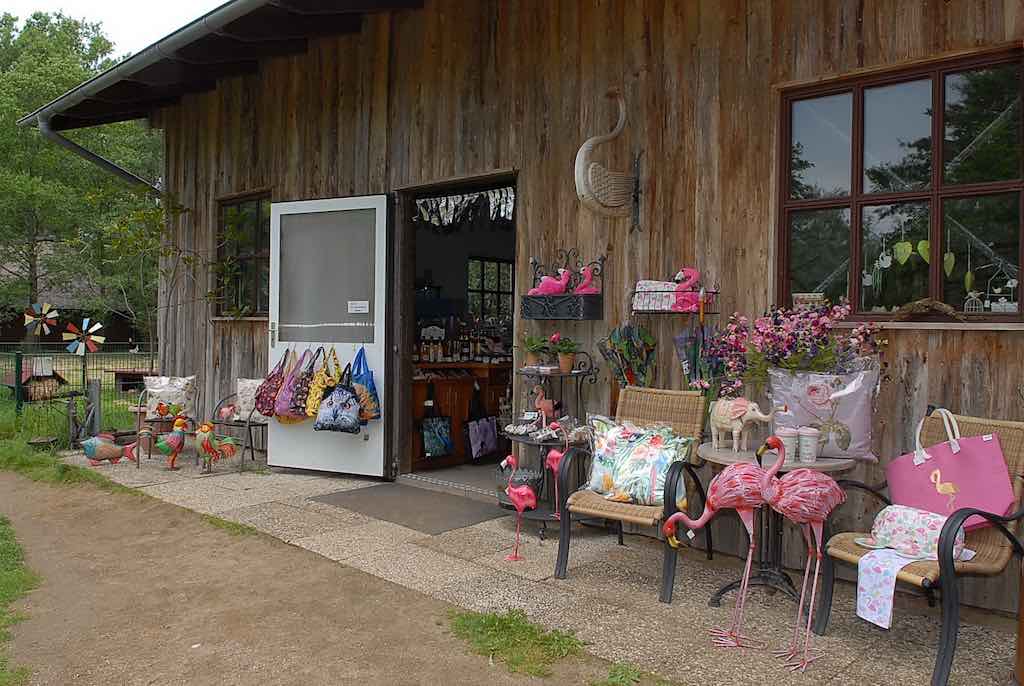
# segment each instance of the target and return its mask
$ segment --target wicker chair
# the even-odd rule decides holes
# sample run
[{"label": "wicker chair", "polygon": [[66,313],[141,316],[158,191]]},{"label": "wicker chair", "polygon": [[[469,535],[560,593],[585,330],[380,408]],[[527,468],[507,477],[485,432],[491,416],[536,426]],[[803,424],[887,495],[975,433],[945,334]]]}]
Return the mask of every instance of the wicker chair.
[{"label": "wicker chair", "polygon": [[[941,589],[942,607],[942,626],[936,662],[932,678],[932,686],[941,686],[947,683],[955,651],[959,626],[959,593],[957,578],[965,576],[994,576],[1003,573],[1014,554],[1024,557],[1024,547],[1019,539],[1024,510],[1020,510],[1024,493],[1024,423],[956,416],[964,437],[997,433],[1013,483],[1015,498],[1014,514],[1004,517],[968,508],[958,510],[949,517],[940,535],[938,561],[915,562],[903,568],[897,576],[897,581],[923,589],[930,605],[935,605],[934,591]],[[831,537],[827,545],[827,554],[836,560],[854,565],[869,551],[857,545],[853,539],[867,535],[862,533],[840,533]],[[992,522],[992,526],[967,532],[966,545],[977,554],[970,562],[953,561],[954,535],[967,519],[974,515],[980,515]],[[834,577],[830,565],[824,565],[820,602],[815,623],[815,632],[821,634],[827,628],[833,595]],[[933,445],[946,440],[945,430],[940,417],[930,416],[925,420],[921,439],[923,445]],[[887,505],[892,503],[881,492],[885,485],[876,488],[854,481],[839,481],[844,488],[861,490],[872,494]]]},{"label": "wicker chair", "polygon": [[[684,471],[689,474],[695,491],[699,494],[701,509],[704,503],[705,493],[692,465],[687,459],[672,463],[667,471],[664,489],[666,495],[663,506],[645,506],[611,501],[585,487],[572,492],[571,476],[575,470],[573,462],[587,457],[584,451],[575,449],[569,451],[563,459],[558,476],[561,499],[560,541],[554,576],[560,580],[566,577],[573,517],[612,520],[618,522],[619,543],[622,544],[622,522],[655,527],[677,511],[675,495]],[[705,416],[705,400],[700,392],[627,387],[620,394],[616,418],[639,425],[665,424],[670,426],[678,435],[694,437],[696,446],[700,442]],[[665,542],[662,582],[660,601],[671,604],[678,552]],[[709,529],[705,529],[705,540],[708,559],[712,559],[712,541]]]}]

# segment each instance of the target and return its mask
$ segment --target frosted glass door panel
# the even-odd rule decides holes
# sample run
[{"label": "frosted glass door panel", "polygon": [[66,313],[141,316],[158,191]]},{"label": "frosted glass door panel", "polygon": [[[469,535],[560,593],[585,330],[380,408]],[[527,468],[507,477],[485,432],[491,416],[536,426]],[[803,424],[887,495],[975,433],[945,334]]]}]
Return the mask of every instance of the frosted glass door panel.
[{"label": "frosted glass door panel", "polygon": [[286,214],[280,217],[279,339],[283,342],[374,343],[376,212],[372,208],[335,211]]}]

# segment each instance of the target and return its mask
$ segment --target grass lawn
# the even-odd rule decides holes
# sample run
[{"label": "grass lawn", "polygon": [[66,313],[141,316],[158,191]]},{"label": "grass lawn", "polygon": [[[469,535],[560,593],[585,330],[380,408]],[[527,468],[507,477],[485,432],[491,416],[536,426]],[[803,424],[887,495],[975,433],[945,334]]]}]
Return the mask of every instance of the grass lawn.
[{"label": "grass lawn", "polygon": [[25,566],[23,552],[15,539],[14,532],[8,520],[0,515],[0,686],[15,686],[23,683],[28,679],[29,671],[26,667],[11,667],[4,646],[10,639],[9,627],[21,618],[9,608],[11,604],[39,584],[39,579]]},{"label": "grass lawn", "polygon": [[453,633],[469,643],[475,652],[503,662],[511,673],[520,672],[533,677],[544,677],[551,674],[551,664],[560,659],[580,654],[584,644],[571,633],[557,630],[549,631],[529,622],[525,613],[520,610],[511,610],[504,614],[467,612],[452,612],[450,619]]}]

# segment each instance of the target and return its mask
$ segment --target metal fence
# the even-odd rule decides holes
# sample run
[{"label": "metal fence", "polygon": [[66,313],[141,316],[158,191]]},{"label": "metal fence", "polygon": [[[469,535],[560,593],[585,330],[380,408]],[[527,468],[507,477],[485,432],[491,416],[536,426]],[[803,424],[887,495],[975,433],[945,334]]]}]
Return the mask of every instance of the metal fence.
[{"label": "metal fence", "polygon": [[0,352],[0,437],[15,435],[53,439],[57,445],[68,446],[76,421],[83,422],[92,415],[92,428],[106,431],[129,430],[135,426],[135,416],[132,411],[138,400],[144,376],[154,374],[157,367],[156,349],[146,344],[126,343],[106,343],[99,352],[79,355],[68,352],[64,345],[43,343],[23,344],[1,343]]}]

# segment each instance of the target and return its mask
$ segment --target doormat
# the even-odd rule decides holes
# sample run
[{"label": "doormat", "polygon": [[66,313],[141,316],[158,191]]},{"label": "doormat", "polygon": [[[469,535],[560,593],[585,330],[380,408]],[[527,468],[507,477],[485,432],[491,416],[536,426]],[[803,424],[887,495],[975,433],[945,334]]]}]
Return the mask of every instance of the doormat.
[{"label": "doormat", "polygon": [[451,530],[465,527],[492,519],[507,516],[508,512],[500,508],[496,502],[489,503],[418,487],[391,483],[338,492],[316,497],[311,500],[354,511],[369,517],[390,522],[431,535],[435,535]]}]

